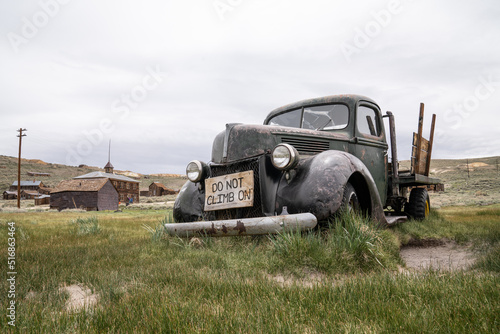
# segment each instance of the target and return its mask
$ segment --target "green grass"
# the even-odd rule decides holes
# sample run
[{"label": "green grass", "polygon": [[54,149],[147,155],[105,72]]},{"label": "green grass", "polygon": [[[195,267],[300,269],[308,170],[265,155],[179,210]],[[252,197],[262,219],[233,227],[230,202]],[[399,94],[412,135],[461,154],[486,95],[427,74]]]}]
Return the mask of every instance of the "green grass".
[{"label": "green grass", "polygon": [[[170,221],[168,211],[126,210],[120,213],[108,212],[60,212],[0,213],[0,244],[7,248],[7,222],[16,221],[16,284],[17,318],[15,330],[19,332],[82,333],[116,332],[249,333],[437,333],[492,333],[500,331],[500,280],[498,274],[498,234],[500,219],[495,213],[499,206],[482,208],[444,208],[424,222],[412,221],[389,230],[375,229],[367,220],[357,217],[342,217],[321,230],[303,233],[288,231],[276,236],[182,239],[162,234],[163,224]],[[426,271],[400,275],[396,268],[402,264],[398,251],[399,245],[413,238],[441,238],[445,237],[473,244],[483,255],[474,270],[454,272]],[[64,307],[70,296],[61,290],[62,285],[81,284],[100,297],[95,307],[77,312],[70,312]],[[6,310],[8,283],[4,279],[0,283],[0,308]],[[3,314],[0,318],[0,327],[5,333],[9,328]],[[3,272],[7,261],[6,252],[1,252],[0,261]]]},{"label": "green grass", "polygon": [[98,219],[95,215],[91,217],[85,218],[78,218],[75,220],[70,221],[70,225],[71,224],[75,225],[74,233],[77,235],[94,235],[99,233],[102,231],[99,225]]},{"label": "green grass", "polygon": [[379,271],[385,268],[396,268],[398,263],[397,258],[399,247],[395,238],[386,231],[374,228],[370,221],[364,218],[345,214],[337,219],[331,220],[326,228],[305,233],[297,231],[290,231],[269,237],[272,244],[274,265],[282,271],[296,272],[297,269],[305,269],[329,273],[347,273]]}]

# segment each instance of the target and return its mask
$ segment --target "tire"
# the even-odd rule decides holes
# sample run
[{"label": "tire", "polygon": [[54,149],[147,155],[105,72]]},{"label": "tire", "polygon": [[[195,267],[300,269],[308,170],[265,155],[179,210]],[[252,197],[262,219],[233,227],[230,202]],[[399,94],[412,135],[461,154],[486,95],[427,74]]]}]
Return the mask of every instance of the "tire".
[{"label": "tire", "polygon": [[415,188],[411,190],[409,199],[406,210],[405,210],[408,215],[414,219],[418,220],[422,220],[428,218],[430,210],[430,201],[428,193],[426,188]]},{"label": "tire", "polygon": [[345,186],[344,189],[342,201],[340,209],[340,211],[344,211],[357,213],[361,212],[361,209],[359,199],[354,187],[348,182]]}]

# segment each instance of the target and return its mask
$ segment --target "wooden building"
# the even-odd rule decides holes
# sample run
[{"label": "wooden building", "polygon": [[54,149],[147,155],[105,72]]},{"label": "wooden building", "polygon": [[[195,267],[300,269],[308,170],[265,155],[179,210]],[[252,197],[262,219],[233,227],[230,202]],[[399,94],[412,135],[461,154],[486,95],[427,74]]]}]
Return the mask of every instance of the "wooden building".
[{"label": "wooden building", "polygon": [[149,196],[157,196],[172,195],[177,193],[177,192],[173,190],[168,188],[164,185],[161,183],[157,182],[153,182],[149,187]]},{"label": "wooden building", "polygon": [[37,176],[50,177],[51,175],[50,173],[34,172],[32,172],[28,171],[27,174],[29,176]]},{"label": "wooden building", "polygon": [[34,198],[39,196],[41,194],[37,191],[33,190],[22,190],[21,193],[21,199],[34,199]]},{"label": "wooden building", "polygon": [[3,194],[3,199],[6,200],[10,200],[17,199],[17,191],[4,191]]},{"label": "wooden building", "polygon": [[[20,184],[20,190],[30,190],[39,191],[39,189],[45,187],[43,183],[41,181],[37,181],[33,180],[35,181],[21,181]],[[14,181],[12,185],[10,186],[9,191],[17,191],[18,181]]]},{"label": "wooden building", "polygon": [[60,210],[67,209],[82,208],[88,211],[118,210],[118,192],[109,179],[105,178],[100,179],[88,179],[61,181],[51,193],[50,198],[50,208]]},{"label": "wooden building", "polygon": [[35,206],[47,204],[50,204],[50,195],[40,195],[36,197],[35,196],[34,202],[35,200]]},{"label": "wooden building", "polygon": [[38,191],[40,194],[45,195],[49,195],[52,190],[53,190],[52,188],[44,187],[42,189],[41,187]]},{"label": "wooden building", "polygon": [[105,172],[93,172],[73,178],[74,180],[97,179],[109,179],[118,192],[120,202],[127,202],[129,198],[132,198],[134,203],[138,203],[140,201],[140,197],[139,186],[140,182],[131,178],[122,175],[114,174],[113,167],[109,161],[104,169],[105,169]]}]

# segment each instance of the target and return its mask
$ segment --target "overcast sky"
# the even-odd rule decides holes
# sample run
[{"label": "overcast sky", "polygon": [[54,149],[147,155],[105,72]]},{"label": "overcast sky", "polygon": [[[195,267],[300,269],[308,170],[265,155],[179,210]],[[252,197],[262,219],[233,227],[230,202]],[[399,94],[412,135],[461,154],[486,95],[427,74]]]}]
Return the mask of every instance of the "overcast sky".
[{"label": "overcast sky", "polygon": [[383,111],[391,110],[395,115],[400,159],[409,159],[411,132],[416,131],[420,101],[426,105],[424,136],[428,137],[432,112],[438,114],[433,158],[465,158],[500,155],[500,3],[496,0],[465,1],[397,0],[382,1],[208,0],[177,1],[75,0],[41,0],[37,1],[1,1],[0,6],[0,155],[17,156],[18,145],[17,130],[21,127],[29,130],[23,140],[23,157],[73,165],[84,164],[102,167],[107,163],[108,142],[111,138],[111,161],[116,169],[148,173],[184,173],[186,164],[193,159],[210,160],[212,139],[231,122],[261,124],[268,113],[279,106],[307,98],[346,93],[366,95],[377,101]]}]

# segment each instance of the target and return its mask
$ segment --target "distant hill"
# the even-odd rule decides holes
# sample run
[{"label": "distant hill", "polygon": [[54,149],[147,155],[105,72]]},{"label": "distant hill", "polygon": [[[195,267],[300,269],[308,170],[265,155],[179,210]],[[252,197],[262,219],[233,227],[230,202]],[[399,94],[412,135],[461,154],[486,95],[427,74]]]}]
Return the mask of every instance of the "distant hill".
[{"label": "distant hill", "polygon": [[[431,193],[431,203],[435,206],[468,205],[484,205],[500,203],[500,157],[488,157],[484,158],[458,159],[438,159],[431,162],[430,176],[438,178],[445,184],[445,193]],[[400,164],[402,168],[409,168],[411,162],[403,160]]]},{"label": "distant hill", "polygon": [[[500,203],[500,157],[488,157],[486,158],[476,158],[468,160],[469,171],[467,173],[467,159],[442,159],[432,160],[430,173],[432,177],[440,178],[445,185],[445,193],[431,193],[431,201],[433,206],[467,205],[484,205],[496,203]],[[103,171],[102,168],[87,166],[77,167],[48,163],[37,159],[28,160],[23,158],[21,180],[39,180],[49,187],[54,187],[62,180],[68,180],[76,176],[99,170]],[[128,171],[115,171],[116,173],[128,176],[139,180],[141,188],[146,188],[153,182],[159,182],[172,189],[179,190],[186,181],[186,177],[182,175],[170,174],[158,174],[144,175]],[[0,156],[0,192],[6,190],[17,178],[17,158],[4,156]],[[51,177],[41,176],[29,176],[26,172],[45,173],[50,173]],[[410,161],[400,161],[400,169],[409,169]]]},{"label": "distant hill", "polygon": [[[55,187],[60,181],[72,179],[73,177],[96,171],[104,171],[102,168],[89,166],[76,167],[59,164],[48,163],[41,160],[33,159],[22,159],[21,164],[21,180],[38,180],[43,182],[47,187]],[[183,175],[171,174],[163,174],[145,175],[132,172],[115,170],[115,173],[130,177],[140,181],[140,188],[147,188],[153,182],[158,182],[162,183],[167,187],[176,190],[180,189],[187,179]],[[17,180],[18,159],[14,157],[4,156],[0,155],[0,193],[8,189],[13,182]],[[51,176],[30,176],[27,172],[42,173],[49,173]]]}]

